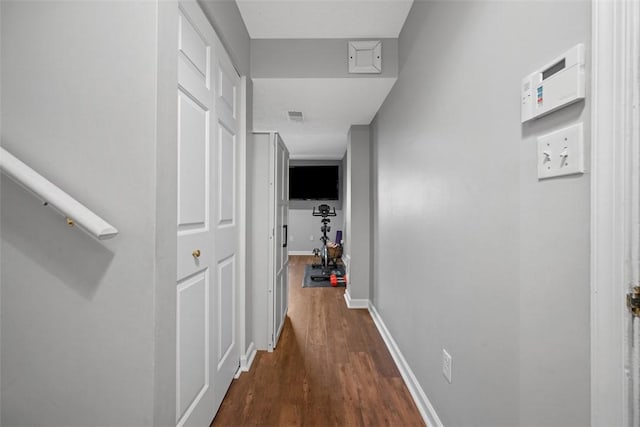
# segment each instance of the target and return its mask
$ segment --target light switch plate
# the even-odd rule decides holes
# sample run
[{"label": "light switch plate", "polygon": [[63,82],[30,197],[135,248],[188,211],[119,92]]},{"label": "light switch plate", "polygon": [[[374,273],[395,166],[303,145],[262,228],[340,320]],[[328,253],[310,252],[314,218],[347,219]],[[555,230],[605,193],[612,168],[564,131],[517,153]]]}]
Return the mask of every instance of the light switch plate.
[{"label": "light switch plate", "polygon": [[543,179],[561,176],[579,174],[584,173],[584,149],[583,124],[579,123],[539,137],[537,143],[537,162],[538,178]]}]

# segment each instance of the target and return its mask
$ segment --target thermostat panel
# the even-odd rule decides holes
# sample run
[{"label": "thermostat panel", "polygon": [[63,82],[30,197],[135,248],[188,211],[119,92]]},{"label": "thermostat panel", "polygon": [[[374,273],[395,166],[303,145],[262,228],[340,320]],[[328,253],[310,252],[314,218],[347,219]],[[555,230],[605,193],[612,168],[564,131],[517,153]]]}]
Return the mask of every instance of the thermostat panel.
[{"label": "thermostat panel", "polygon": [[552,112],[585,98],[585,73],[584,44],[578,44],[557,58],[523,79],[521,89],[521,123],[525,122]]}]

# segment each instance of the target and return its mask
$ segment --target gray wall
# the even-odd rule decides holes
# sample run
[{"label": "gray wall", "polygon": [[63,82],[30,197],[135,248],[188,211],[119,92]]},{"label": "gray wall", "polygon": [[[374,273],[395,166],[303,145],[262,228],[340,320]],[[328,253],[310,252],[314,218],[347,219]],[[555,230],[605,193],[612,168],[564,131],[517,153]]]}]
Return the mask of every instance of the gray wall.
[{"label": "gray wall", "polygon": [[[158,71],[158,62],[166,64],[166,45],[159,48],[158,27],[165,17],[155,2],[2,2],[2,145],[119,228],[120,236],[100,243],[77,229],[67,227],[62,217],[9,180],[3,178],[1,199],[2,367],[2,425],[162,425],[175,420],[172,407],[166,404],[175,393],[174,376],[155,370],[170,366],[175,349],[175,321],[156,322],[156,304],[170,306],[174,294],[175,256],[166,239],[172,232],[175,246],[175,229],[156,229],[167,224],[175,224],[174,209],[164,212],[165,203],[175,206],[175,199],[158,188],[158,170],[172,174],[174,159],[168,165],[164,135],[175,135],[175,125],[165,124],[170,114],[175,122],[175,79],[169,99],[164,98],[169,87],[156,79],[170,77],[175,70]],[[170,409],[153,410],[155,401]],[[175,62],[175,39],[170,48]],[[177,34],[169,27],[166,34]]]},{"label": "gray wall", "polygon": [[[415,2],[399,40],[400,77],[372,124],[374,155],[374,209],[375,273],[373,301],[445,426],[589,426],[589,175],[540,181],[536,177],[536,137],[581,120],[589,128],[589,103],[581,103],[524,126],[520,124],[519,89],[521,78],[577,43],[590,44],[590,6],[588,2]],[[443,347],[453,356],[453,384],[449,384],[441,374]],[[545,31],[531,31],[533,23],[539,23]]]},{"label": "gray wall", "polygon": [[247,76],[251,76],[250,67],[250,61],[251,41],[245,25],[235,0],[198,0],[208,18],[231,58],[233,63],[240,75]]},{"label": "gray wall", "polygon": [[[17,2],[1,1],[2,107],[2,145],[116,226],[121,234],[111,241],[99,242],[64,224],[64,219],[7,179],[2,178],[1,211],[1,359],[2,425],[169,425],[175,422],[175,390],[175,311],[176,101],[177,3],[173,1],[147,2]],[[214,25],[241,74],[249,75],[249,38],[234,1],[224,0],[206,8],[215,15]],[[248,80],[248,122],[251,127],[252,95]],[[251,322],[246,329],[251,337]]]},{"label": "gray wall", "polygon": [[350,128],[348,135],[346,162],[347,209],[345,209],[345,221],[346,235],[344,249],[344,255],[348,262],[347,273],[349,277],[347,289],[352,299],[369,300],[370,286],[370,222],[370,187],[370,157],[370,129],[368,125],[355,125]]},{"label": "gray wall", "polygon": [[[289,240],[288,246],[290,252],[295,251],[307,251],[309,256],[314,248],[320,248],[323,243],[319,240],[322,235],[320,229],[322,225],[320,221],[322,218],[312,216],[312,209],[289,209],[289,221],[288,226]],[[344,235],[344,227],[343,210],[336,209],[337,216],[329,218],[330,222],[331,230],[328,235],[332,242],[335,238],[337,230],[342,230]],[[333,203],[328,205],[333,207]],[[309,239],[313,235],[313,240]]]},{"label": "gray wall", "polygon": [[252,77],[257,78],[367,78],[396,77],[398,68],[398,39],[382,39],[382,74],[349,74],[347,58],[348,52],[348,39],[316,39],[312,40],[298,39],[253,39],[251,43],[251,59]]},{"label": "gray wall", "polygon": [[176,64],[178,23],[176,17],[177,1],[158,1],[158,51],[156,131],[157,137],[155,167],[156,184],[155,225],[155,276],[157,284],[154,296],[155,332],[154,391],[154,426],[173,425],[176,418],[175,405],[167,405],[167,401],[174,401],[176,394],[176,317],[177,297],[174,278],[177,277],[177,247],[176,243],[177,205],[177,166],[176,158],[177,146],[177,110],[176,87],[178,78]]}]

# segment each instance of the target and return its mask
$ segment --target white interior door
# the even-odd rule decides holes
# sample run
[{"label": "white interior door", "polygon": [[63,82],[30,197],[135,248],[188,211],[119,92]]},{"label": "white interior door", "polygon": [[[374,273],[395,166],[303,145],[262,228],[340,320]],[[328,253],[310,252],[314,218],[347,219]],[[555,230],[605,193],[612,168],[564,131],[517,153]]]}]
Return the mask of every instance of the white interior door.
[{"label": "white interior door", "polygon": [[229,121],[229,109],[224,104],[229,103],[237,110],[237,74],[222,73],[220,62],[229,61],[212,27],[195,1],[184,1],[179,5],[178,76],[178,215],[177,260],[176,425],[204,426],[211,422],[228,388],[239,363],[235,318],[237,285],[236,258],[237,237],[236,204],[236,146],[237,122]]},{"label": "white interior door", "polygon": [[214,67],[215,103],[216,112],[214,152],[215,160],[213,167],[214,184],[214,197],[215,269],[216,283],[215,287],[216,315],[214,322],[216,339],[215,364],[215,380],[224,386],[214,388],[214,399],[216,408],[220,405],[233,378],[239,367],[240,353],[237,337],[237,315],[239,248],[240,228],[238,219],[240,202],[238,191],[239,174],[240,114],[240,77],[234,68],[230,59],[219,40],[216,40],[217,54]]},{"label": "white interior door", "polygon": [[288,305],[288,219],[289,207],[288,184],[289,162],[289,152],[277,132],[274,136],[274,164],[275,228],[274,248],[275,260],[273,291],[273,305],[272,310],[273,314],[272,331],[273,343],[272,347],[275,348],[285,322]]}]

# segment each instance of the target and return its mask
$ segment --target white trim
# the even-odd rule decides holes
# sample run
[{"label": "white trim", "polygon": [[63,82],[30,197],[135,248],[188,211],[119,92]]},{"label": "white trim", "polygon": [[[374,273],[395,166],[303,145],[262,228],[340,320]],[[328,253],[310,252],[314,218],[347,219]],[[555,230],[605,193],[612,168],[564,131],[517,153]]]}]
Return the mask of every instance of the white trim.
[{"label": "white trim", "polygon": [[629,316],[624,305],[626,289],[637,277],[637,266],[632,242],[637,236],[630,235],[636,228],[632,223],[639,219],[634,205],[638,200],[638,187],[631,182],[639,162],[633,157],[637,150],[638,140],[637,119],[638,59],[633,37],[640,29],[637,2],[625,2],[594,0],[592,4],[592,84],[591,237],[591,424],[595,427],[612,425],[630,426],[628,371],[624,368],[628,361],[627,340]]},{"label": "white trim", "polygon": [[275,227],[277,215],[276,192],[275,186],[276,174],[276,149],[277,141],[274,133],[269,134],[268,145],[269,167],[268,166],[269,194],[269,219],[268,224],[271,229],[269,235],[269,242],[268,275],[267,279],[268,285],[267,312],[267,351],[272,353],[274,349],[275,333],[275,302],[276,268],[275,264],[276,254],[275,242],[276,242],[275,232]]},{"label": "white trim", "polygon": [[253,362],[257,353],[257,350],[253,342],[251,342],[248,347],[245,354],[241,355],[240,362],[239,372],[248,372],[251,368]]},{"label": "white trim", "polygon": [[352,299],[348,288],[346,289],[345,290],[344,297],[347,307],[351,309],[366,309],[368,308],[370,303],[369,300],[365,299]]},{"label": "white trim", "polygon": [[436,412],[399,348],[375,307],[371,302],[368,306],[370,314],[392,357],[399,370],[404,381],[421,415],[427,426],[434,427],[444,427]]},{"label": "white trim", "polygon": [[[238,258],[238,286],[237,321],[238,327],[237,336],[241,353],[246,347],[246,320],[247,316],[246,297],[246,271],[247,267],[246,258],[246,217],[247,181],[246,177],[247,173],[246,146],[247,141],[246,134],[247,92],[247,87],[246,76],[240,76],[240,88],[239,141],[240,143],[239,147],[238,188],[239,208],[238,217],[239,224],[245,225],[239,227]],[[242,369],[242,359],[246,356],[240,355],[240,368]]]},{"label": "white trim", "polygon": [[288,254],[291,256],[313,256],[313,251],[311,250],[297,250],[295,251],[288,251]]}]

